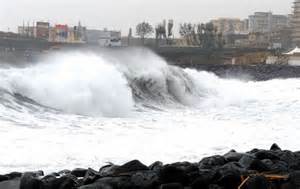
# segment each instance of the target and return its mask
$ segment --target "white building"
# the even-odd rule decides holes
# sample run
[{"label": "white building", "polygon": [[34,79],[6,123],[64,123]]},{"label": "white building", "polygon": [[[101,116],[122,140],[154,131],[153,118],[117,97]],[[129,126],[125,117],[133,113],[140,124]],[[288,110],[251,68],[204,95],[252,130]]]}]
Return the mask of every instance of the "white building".
[{"label": "white building", "polygon": [[100,30],[99,30],[87,30],[86,33],[87,43],[90,44],[94,45],[98,45],[102,47],[118,47],[122,45],[121,40],[121,32],[119,31]]},{"label": "white building", "polygon": [[293,33],[292,35],[293,39],[293,43],[294,45],[298,45],[299,47],[300,43],[300,0],[295,0],[294,5],[294,13],[292,17],[292,23]]},{"label": "white building", "polygon": [[288,64],[294,66],[300,66],[300,48],[296,47],[295,49],[285,54],[286,55],[288,56]]}]

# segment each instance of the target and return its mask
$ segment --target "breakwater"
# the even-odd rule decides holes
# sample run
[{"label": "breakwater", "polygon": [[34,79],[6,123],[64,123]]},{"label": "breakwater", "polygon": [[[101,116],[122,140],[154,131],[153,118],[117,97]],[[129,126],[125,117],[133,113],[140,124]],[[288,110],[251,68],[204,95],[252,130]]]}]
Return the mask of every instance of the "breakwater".
[{"label": "breakwater", "polygon": [[282,150],[277,144],[273,144],[269,150],[253,149],[249,152],[241,153],[232,150],[224,155],[218,155],[204,158],[200,161],[195,163],[187,162],[179,162],[171,164],[164,164],[158,161],[148,166],[137,160],[131,161],[122,165],[117,165],[110,163],[102,167],[98,170],[91,169],[79,168],[72,170],[64,170],[45,175],[43,171],[29,172],[22,173],[16,172],[4,175],[0,175],[0,188],[11,189],[84,189],[130,189],[134,188],[139,189],[149,188],[158,189],[236,189],[296,189],[300,187],[300,152],[294,152],[286,150]]}]

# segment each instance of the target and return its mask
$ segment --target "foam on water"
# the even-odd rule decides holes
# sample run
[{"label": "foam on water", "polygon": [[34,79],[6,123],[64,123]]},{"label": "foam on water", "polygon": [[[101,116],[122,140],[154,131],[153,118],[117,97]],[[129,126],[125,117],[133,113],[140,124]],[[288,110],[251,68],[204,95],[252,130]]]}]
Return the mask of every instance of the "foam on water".
[{"label": "foam on water", "polygon": [[[0,172],[37,170],[42,169],[48,172],[79,167],[92,167],[97,169],[106,162],[122,163],[134,159],[139,159],[147,164],[160,160],[165,162],[186,161],[198,161],[204,156],[224,153],[234,148],[239,151],[244,151],[254,147],[267,148],[275,141],[284,148],[298,150],[299,144],[300,100],[300,79],[275,80],[260,82],[247,82],[236,79],[222,79],[211,73],[201,72],[191,69],[183,69],[170,66],[157,56],[145,50],[111,54],[71,53],[56,55],[38,64],[25,68],[0,68],[0,141]],[[157,108],[147,108],[152,106]]]}]

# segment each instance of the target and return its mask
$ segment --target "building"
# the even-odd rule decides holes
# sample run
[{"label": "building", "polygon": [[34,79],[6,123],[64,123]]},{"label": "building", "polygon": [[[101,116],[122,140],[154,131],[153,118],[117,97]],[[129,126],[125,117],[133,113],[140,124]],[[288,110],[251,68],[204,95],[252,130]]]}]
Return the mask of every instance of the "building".
[{"label": "building", "polygon": [[122,45],[121,38],[121,32],[119,31],[110,31],[105,29],[103,30],[86,30],[86,39],[87,43],[91,45],[95,45],[103,47],[117,47]]},{"label": "building", "polygon": [[18,29],[18,34],[23,37],[26,37],[35,38],[36,34],[36,27],[32,26],[19,26]]},{"label": "building", "polygon": [[40,39],[44,39],[48,40],[49,38],[49,30],[50,26],[49,22],[37,22],[36,25],[36,30],[35,37]]},{"label": "building", "polygon": [[273,15],[272,12],[255,12],[254,15],[250,15],[249,18],[249,32],[257,33],[269,33],[275,30],[281,29],[289,26],[289,17],[286,15]]},{"label": "building", "polygon": [[300,46],[300,0],[295,0],[294,5],[294,11],[292,19],[292,27],[293,33],[292,31],[293,44],[296,46]]},{"label": "building", "polygon": [[234,34],[238,34],[247,33],[248,29],[248,20],[242,20],[234,18],[220,18],[210,21],[213,23],[214,27],[216,27],[218,31],[218,33],[222,33],[223,35]]}]

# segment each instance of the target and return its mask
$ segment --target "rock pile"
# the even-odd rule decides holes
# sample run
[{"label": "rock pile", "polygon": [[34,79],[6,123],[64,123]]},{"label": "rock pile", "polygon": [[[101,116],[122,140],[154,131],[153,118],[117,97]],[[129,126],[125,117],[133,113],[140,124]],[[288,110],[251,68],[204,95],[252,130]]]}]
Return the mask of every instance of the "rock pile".
[{"label": "rock pile", "polygon": [[131,161],[123,165],[108,164],[97,171],[92,169],[75,169],[71,171],[65,170],[44,176],[43,171],[20,173],[15,172],[5,175],[0,175],[0,189],[99,189],[196,189],[296,189],[300,188],[300,152],[293,152],[286,150],[282,150],[275,144],[268,150],[254,149],[245,153],[239,153],[233,150],[222,156],[219,155],[205,158],[197,163],[182,162],[164,165],[162,162],[156,162],[149,166],[143,164],[137,160]]}]

